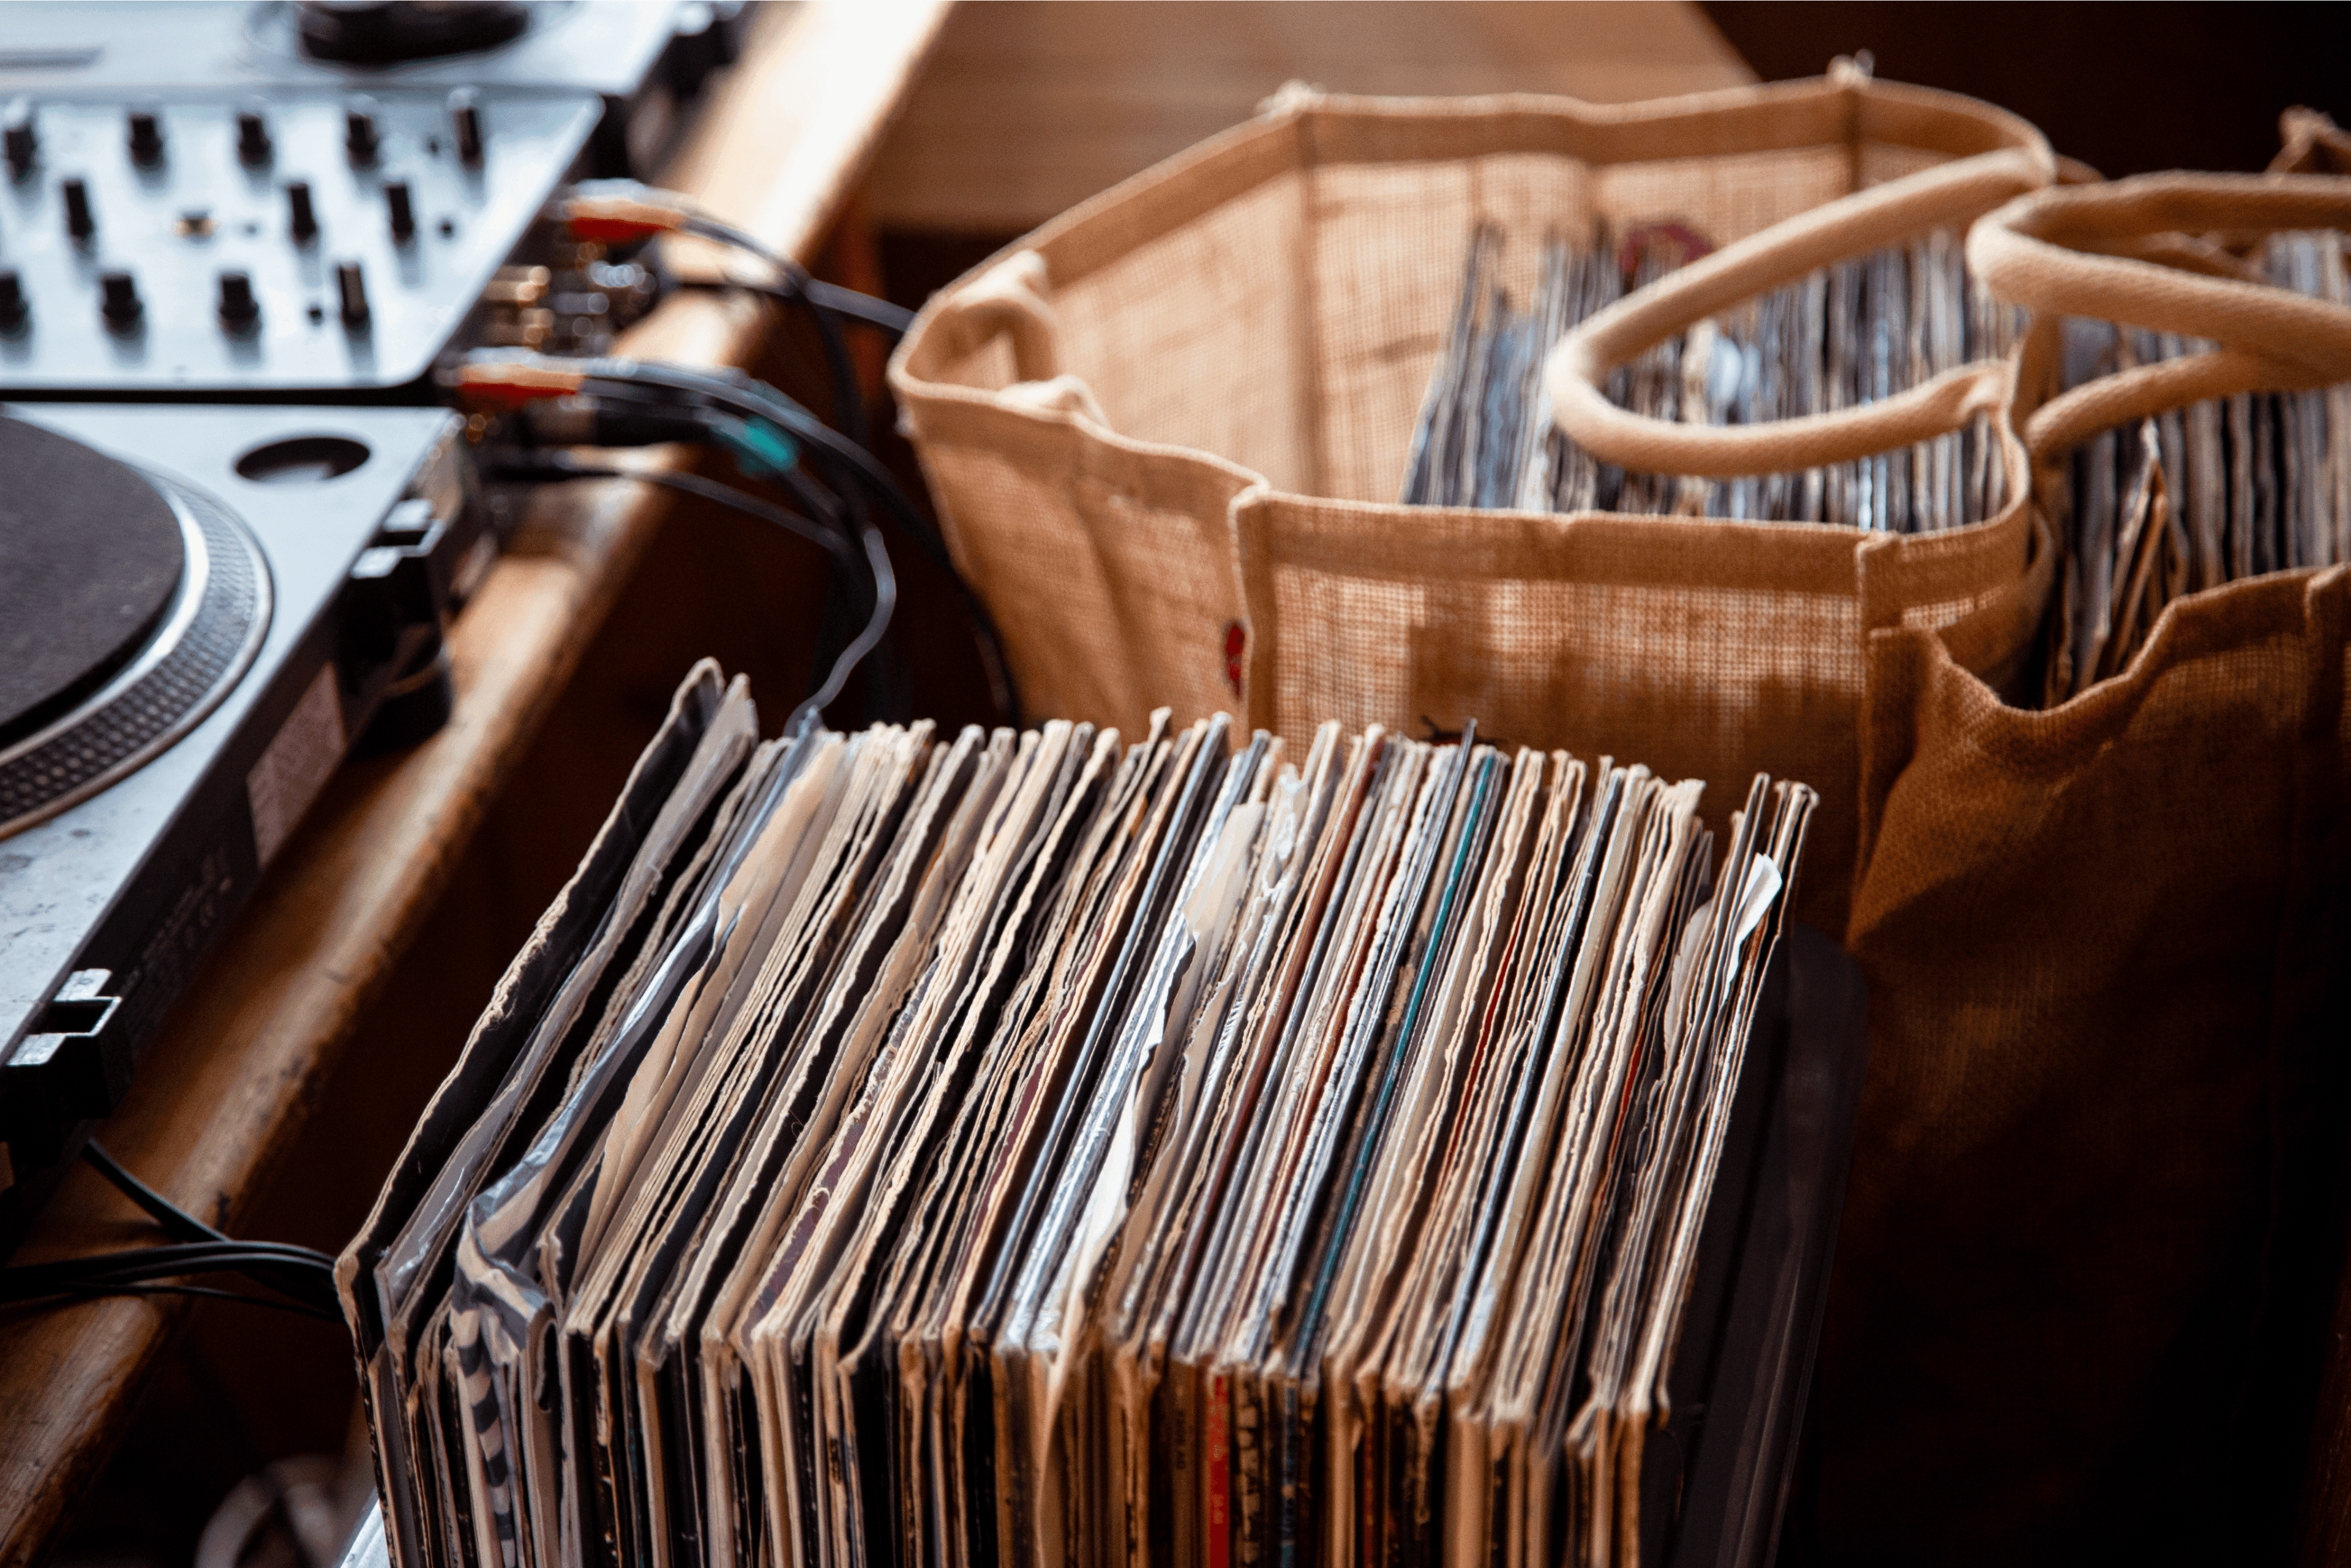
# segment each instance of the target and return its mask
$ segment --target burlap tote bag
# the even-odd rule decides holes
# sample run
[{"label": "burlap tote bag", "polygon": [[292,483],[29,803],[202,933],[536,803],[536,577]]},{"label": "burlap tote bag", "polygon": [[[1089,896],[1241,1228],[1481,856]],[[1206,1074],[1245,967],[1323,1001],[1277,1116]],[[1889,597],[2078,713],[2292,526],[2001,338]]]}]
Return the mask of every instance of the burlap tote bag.
[{"label": "burlap tote bag", "polygon": [[[1470,717],[1503,739],[1636,756],[1737,797],[1756,767],[1807,779],[1825,797],[1806,915],[1840,927],[1850,869],[1859,671],[1856,531],[1408,507],[1396,504],[1415,421],[1453,308],[1467,237],[1480,224],[1509,235],[1504,279],[1523,289],[1545,234],[1674,219],[1723,247],[1689,273],[1743,295],[1779,280],[1758,268],[1782,256],[1838,256],[1938,224],[1954,227],[2055,173],[2045,141],[2022,120],[1968,99],[1882,83],[1846,68],[1829,78],[1614,108],[1532,96],[1416,101],[1289,95],[1269,113],[1080,207],[934,300],[903,344],[891,372],[958,565],[992,609],[1030,710],[1134,727],[1162,703],[1186,716],[1225,707],[1301,742],[1321,719],[1452,730]],[[1984,593],[2016,585],[2030,554],[2016,528],[1978,545],[1956,591],[1918,610],[1936,622],[1973,612]],[[1939,386],[1947,419],[1997,397],[1972,371],[1969,388]],[[1803,220],[1793,248],[1750,247],[1789,220]],[[1861,421],[1843,439],[1859,452],[1883,429]],[[1802,442],[1772,444],[1766,466],[1800,459]]]},{"label": "burlap tote bag", "polygon": [[[2046,712],[2008,706],[1935,631],[1870,615],[1860,872],[1848,938],[1871,986],[1871,1058],[1813,1417],[1824,1554],[1832,1562],[1923,1561],[2274,1560],[2291,1526],[2340,1241],[2346,1030],[2346,637],[2351,576],[2339,566],[2244,580],[2173,601],[2125,670]],[[2041,476],[2091,434],[2223,393],[2313,389],[2351,378],[2351,311],[2239,278],[2224,245],[2280,229],[2351,228],[2351,182],[2310,176],[2164,176],[2031,196],[1979,223],[1969,244],[1979,277],[2037,313],[2019,371],[2018,427]],[[2058,315],[2090,316],[2210,340],[2220,349],[2104,378],[2048,401]]]}]

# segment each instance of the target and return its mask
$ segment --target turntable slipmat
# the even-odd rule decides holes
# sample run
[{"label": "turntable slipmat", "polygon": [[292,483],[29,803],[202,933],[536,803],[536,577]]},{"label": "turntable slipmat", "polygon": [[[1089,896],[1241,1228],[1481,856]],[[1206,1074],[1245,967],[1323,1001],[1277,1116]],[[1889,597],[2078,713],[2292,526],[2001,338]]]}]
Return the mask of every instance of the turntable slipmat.
[{"label": "turntable slipmat", "polygon": [[203,721],[237,684],[260,649],[270,622],[271,591],[266,559],[248,529],[214,499],[164,476],[146,475],[48,432],[0,418],[0,840],[53,816],[128,776]]},{"label": "turntable slipmat", "polygon": [[15,741],[62,715],[98,688],[140,650],[171,604],[184,566],[181,526],[166,500],[131,468],[61,435],[18,421],[0,419],[0,746]]}]

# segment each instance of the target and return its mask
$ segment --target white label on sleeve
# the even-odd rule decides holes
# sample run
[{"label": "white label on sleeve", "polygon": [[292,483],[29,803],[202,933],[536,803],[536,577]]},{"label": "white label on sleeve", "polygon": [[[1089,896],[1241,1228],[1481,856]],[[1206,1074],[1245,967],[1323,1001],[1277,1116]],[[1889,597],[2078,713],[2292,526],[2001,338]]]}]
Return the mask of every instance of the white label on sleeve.
[{"label": "white label on sleeve", "polygon": [[340,761],[346,745],[334,666],[323,666],[247,777],[247,791],[259,863],[266,869]]}]

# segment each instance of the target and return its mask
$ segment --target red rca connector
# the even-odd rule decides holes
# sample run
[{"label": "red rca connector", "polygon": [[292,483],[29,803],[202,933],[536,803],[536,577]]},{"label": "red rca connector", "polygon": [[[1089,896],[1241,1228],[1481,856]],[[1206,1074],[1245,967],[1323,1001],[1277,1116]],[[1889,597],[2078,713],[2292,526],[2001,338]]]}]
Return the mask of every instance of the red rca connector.
[{"label": "red rca connector", "polygon": [[588,379],[585,371],[548,363],[496,361],[464,364],[457,370],[455,387],[460,397],[472,406],[508,412],[535,402],[575,395]]},{"label": "red rca connector", "polygon": [[558,211],[576,239],[611,244],[634,241],[682,229],[690,214],[683,208],[658,199],[667,194],[631,184],[626,192],[582,185],[562,199]]}]

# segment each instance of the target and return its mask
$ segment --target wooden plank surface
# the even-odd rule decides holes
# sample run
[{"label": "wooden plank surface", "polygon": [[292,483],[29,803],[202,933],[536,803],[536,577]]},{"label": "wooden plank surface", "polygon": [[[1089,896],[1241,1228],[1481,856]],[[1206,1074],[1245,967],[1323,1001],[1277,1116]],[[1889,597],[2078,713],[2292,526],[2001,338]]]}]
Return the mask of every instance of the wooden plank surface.
[{"label": "wooden plank surface", "polygon": [[[537,495],[512,548],[488,575],[450,637],[458,703],[445,730],[412,752],[345,768],[169,1019],[128,1100],[99,1134],[118,1159],[182,1206],[234,1232],[242,1205],[330,1084],[340,1045],[447,883],[487,804],[564,685],[660,518],[660,492],[610,483],[577,485]],[[812,252],[862,173],[947,10],[944,0],[814,0],[765,16],[667,178],[778,248],[804,257]],[[0,1564],[33,1563],[107,1458],[147,1371],[183,1317],[183,1304],[151,1298],[111,1300],[0,1320]],[[622,352],[706,363],[740,363],[756,352],[765,316],[748,301],[701,294],[673,299],[622,341]],[[125,1202],[85,1166],[70,1175],[17,1257],[27,1262],[152,1239]]]},{"label": "wooden plank surface", "polygon": [[872,219],[878,226],[1008,235],[1027,230],[1079,201],[1254,114],[1259,102],[1291,78],[1336,92],[1402,95],[1545,91],[1610,103],[1750,83],[1754,76],[1696,5],[1634,0],[1394,0],[1364,5],[1286,5],[1214,0],[970,0],[949,18],[906,113],[883,146],[872,180]]}]

